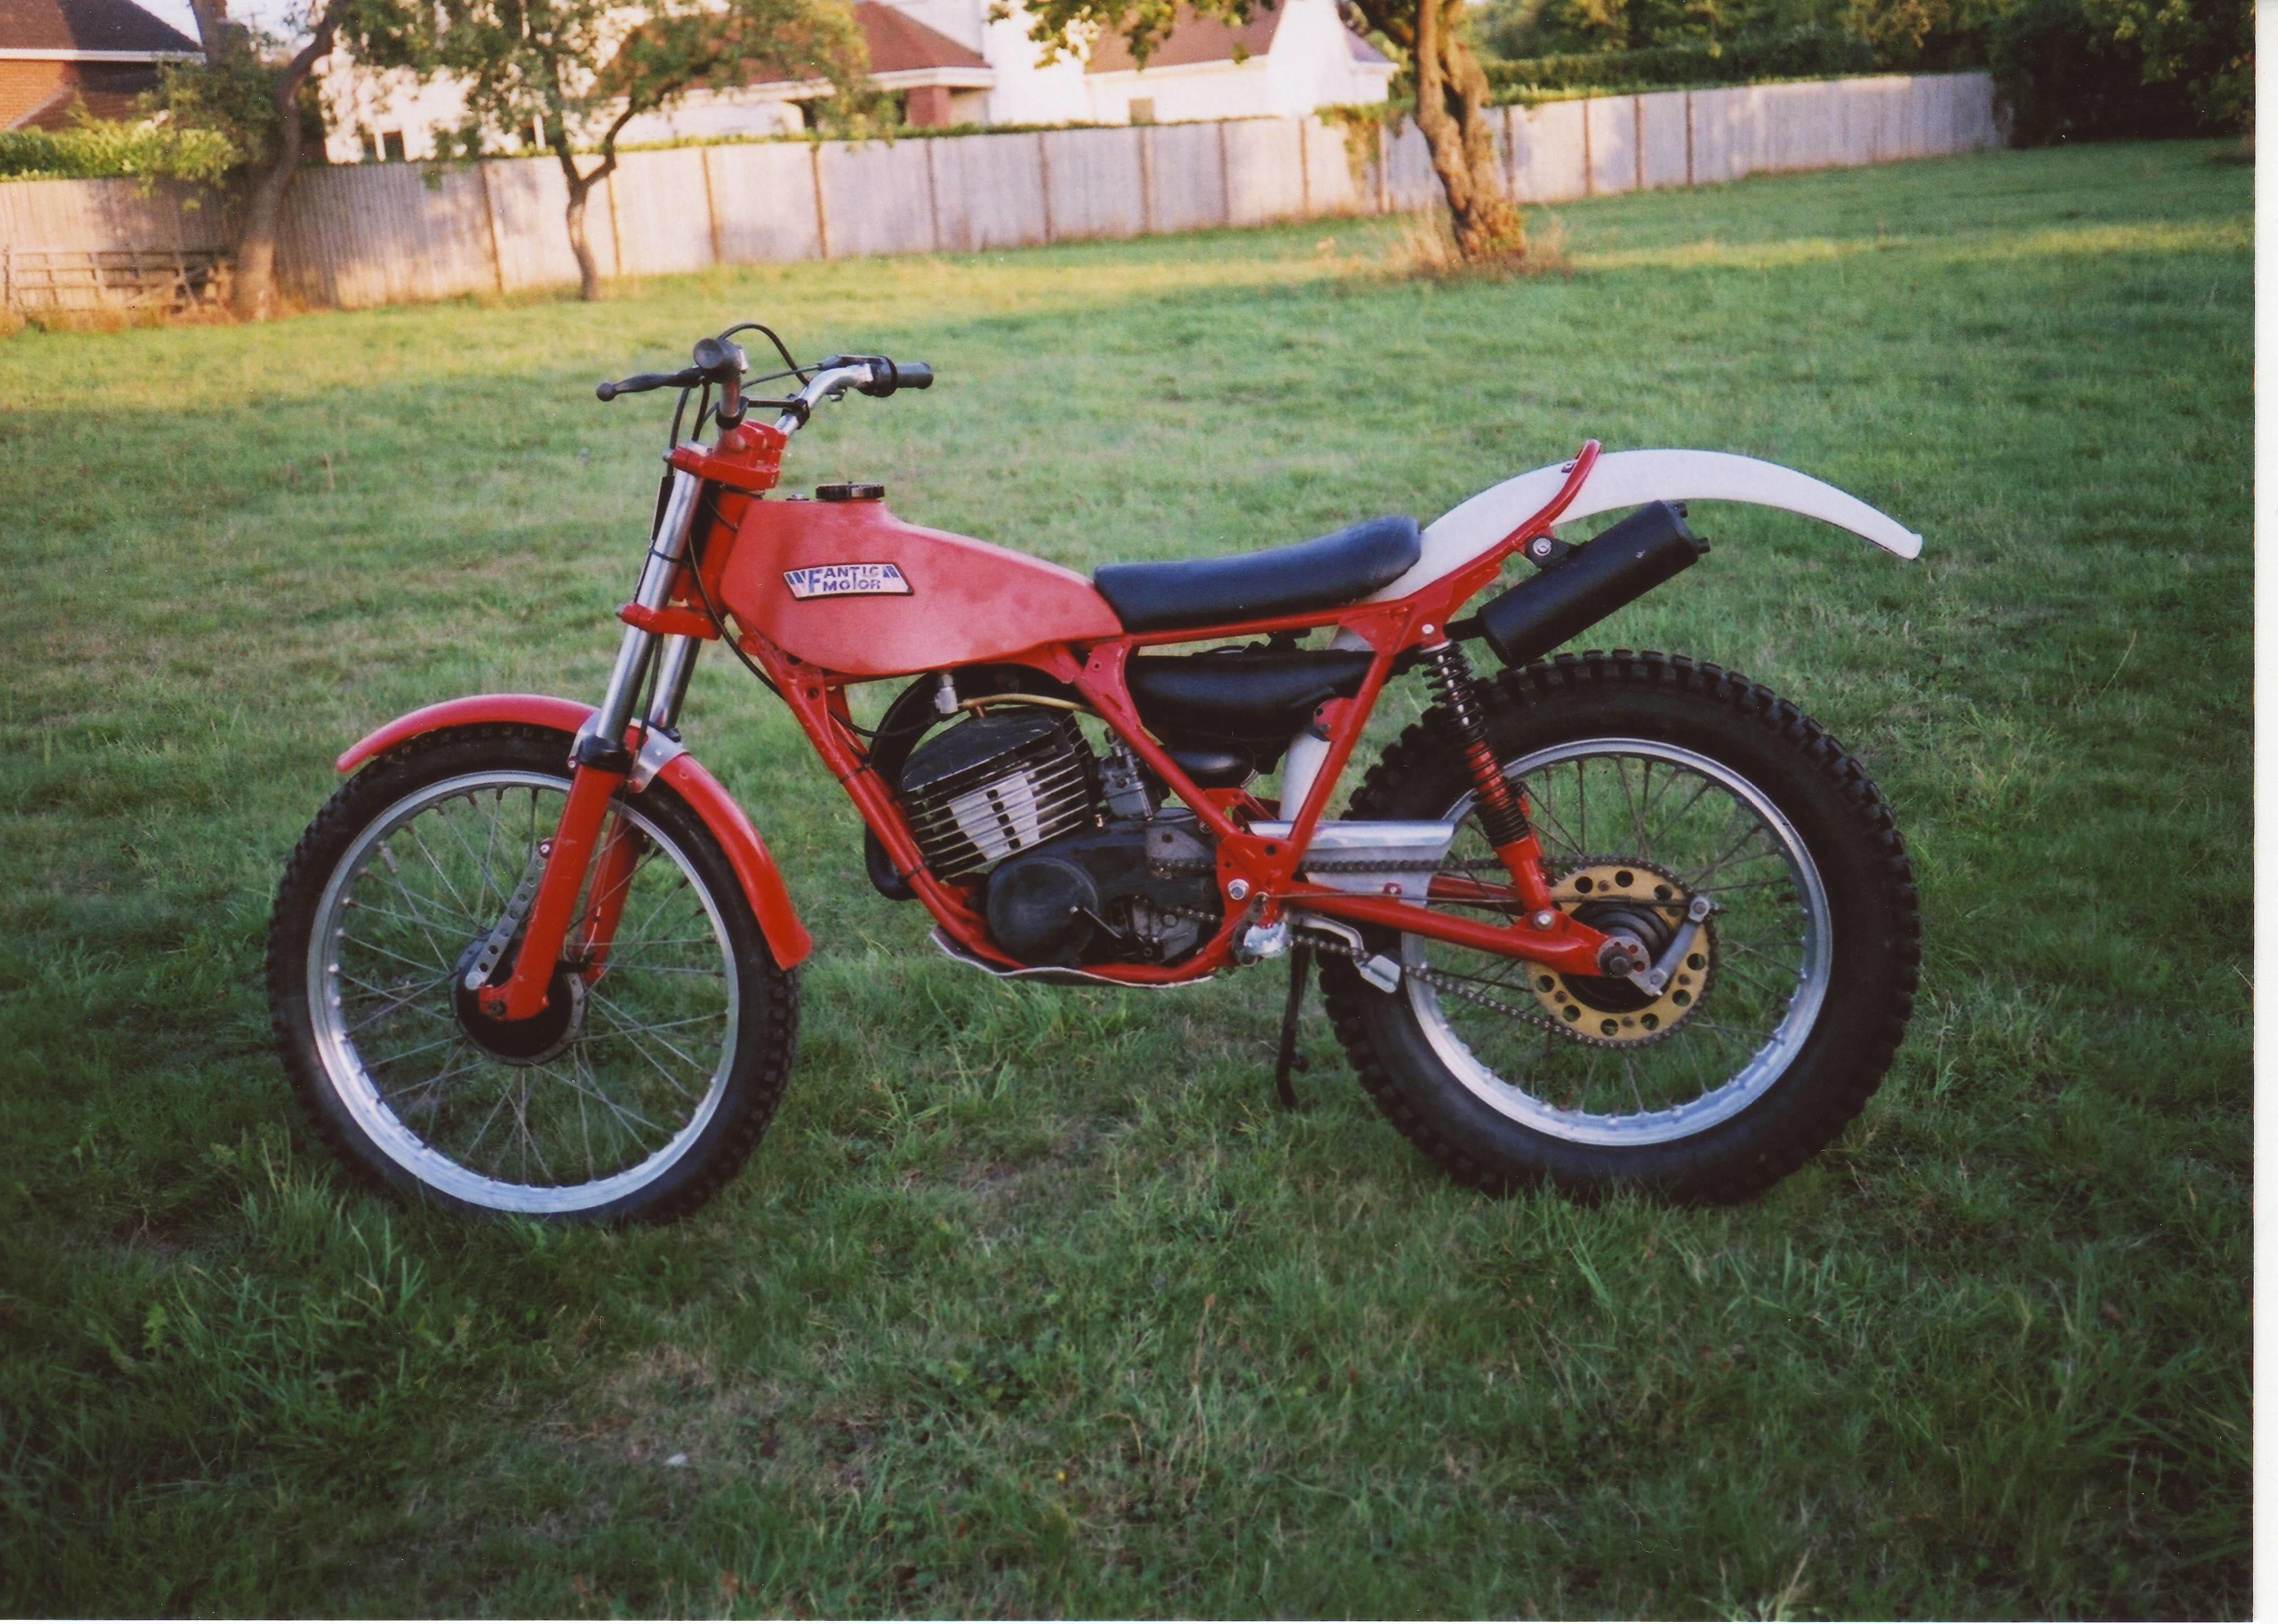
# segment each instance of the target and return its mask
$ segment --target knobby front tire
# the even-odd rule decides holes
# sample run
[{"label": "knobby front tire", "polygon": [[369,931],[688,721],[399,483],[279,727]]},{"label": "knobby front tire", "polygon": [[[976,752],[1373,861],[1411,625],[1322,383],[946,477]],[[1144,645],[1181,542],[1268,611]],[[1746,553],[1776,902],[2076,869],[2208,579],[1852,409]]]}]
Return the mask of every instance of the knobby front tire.
[{"label": "knobby front tire", "polygon": [[[1394,1125],[1452,1177],[1497,1192],[1547,1183],[1582,1194],[1634,1186],[1688,1201],[1733,1201],[1765,1190],[1824,1147],[1864,1107],[1888,1069],[1911,1013],[1919,966],[1919,914],[1910,865],[1889,812],[1862,767],[1797,707],[1736,674],[1681,657],[1620,652],[1570,656],[1508,673],[1481,690],[1489,744],[1508,779],[1528,797],[1559,907],[1601,929],[1634,932],[1659,958],[1675,945],[1696,898],[1708,899],[1669,985],[1656,996],[1625,980],[1562,976],[1538,965],[1380,929],[1368,942],[1409,971],[1394,992],[1380,992],[1337,958],[1324,964],[1324,990],[1336,1033],[1365,1085]],[[1478,827],[1469,773],[1436,711],[1393,743],[1363,782],[1349,818],[1457,822],[1444,869],[1494,881],[1502,867]],[[1509,916],[1451,903],[1472,918]]]},{"label": "knobby front tire", "polygon": [[796,976],[777,967],[722,849],[694,812],[662,783],[612,803],[638,853],[614,942],[598,976],[567,964],[554,974],[545,1014],[511,1026],[485,1020],[463,984],[465,968],[551,838],[570,785],[568,734],[524,726],[481,725],[422,736],[373,761],[333,796],[293,852],[275,901],[267,948],[272,1031],[294,1086],[318,1134],[361,1178],[383,1190],[465,1210],[602,1222],[669,1218],[693,1210],[733,1177],[762,1137],[781,1098],[796,1048]]}]

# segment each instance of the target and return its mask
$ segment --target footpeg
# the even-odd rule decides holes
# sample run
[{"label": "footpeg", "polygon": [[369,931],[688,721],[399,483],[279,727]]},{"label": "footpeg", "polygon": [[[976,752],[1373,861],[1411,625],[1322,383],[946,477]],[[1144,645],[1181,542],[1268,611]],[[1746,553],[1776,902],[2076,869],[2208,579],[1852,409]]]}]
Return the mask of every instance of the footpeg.
[{"label": "footpeg", "polygon": [[1242,964],[1251,964],[1284,956],[1289,952],[1291,944],[1289,926],[1286,919],[1269,925],[1252,925],[1245,928],[1237,941],[1235,957]]},{"label": "footpeg", "polygon": [[1298,922],[1303,930],[1333,938],[1342,945],[1341,954],[1352,961],[1363,980],[1380,991],[1388,994],[1396,991],[1403,976],[1400,964],[1388,956],[1381,953],[1370,954],[1359,930],[1342,922],[1308,914]]},{"label": "footpeg", "polygon": [[1378,954],[1357,963],[1357,970],[1363,979],[1380,991],[1389,994],[1397,990],[1403,978],[1400,966],[1387,955]]}]

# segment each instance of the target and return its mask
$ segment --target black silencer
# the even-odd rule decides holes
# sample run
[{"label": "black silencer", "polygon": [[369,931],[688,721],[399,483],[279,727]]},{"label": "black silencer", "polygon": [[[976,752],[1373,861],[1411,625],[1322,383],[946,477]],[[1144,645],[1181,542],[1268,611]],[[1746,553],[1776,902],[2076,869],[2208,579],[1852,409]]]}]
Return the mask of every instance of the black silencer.
[{"label": "black silencer", "polygon": [[1516,667],[1541,657],[1623,606],[1690,567],[1708,551],[1708,544],[1690,530],[1678,508],[1657,501],[1640,509],[1568,554],[1563,560],[1484,605],[1476,617],[1481,633],[1504,664]]}]

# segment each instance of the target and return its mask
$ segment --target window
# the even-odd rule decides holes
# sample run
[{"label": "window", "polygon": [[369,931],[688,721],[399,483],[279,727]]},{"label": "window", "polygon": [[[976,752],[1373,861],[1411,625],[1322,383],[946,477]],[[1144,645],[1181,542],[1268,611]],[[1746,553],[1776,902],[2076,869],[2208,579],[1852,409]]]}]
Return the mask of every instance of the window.
[{"label": "window", "polygon": [[406,159],[404,133],[399,131],[383,133],[380,138],[383,161],[401,163]]},{"label": "window", "polygon": [[1150,98],[1134,98],[1128,104],[1129,122],[1135,125],[1147,125],[1156,122],[1154,100]]},{"label": "window", "polygon": [[378,138],[374,133],[367,129],[359,132],[363,159],[366,162],[377,162],[380,160],[380,152]]}]

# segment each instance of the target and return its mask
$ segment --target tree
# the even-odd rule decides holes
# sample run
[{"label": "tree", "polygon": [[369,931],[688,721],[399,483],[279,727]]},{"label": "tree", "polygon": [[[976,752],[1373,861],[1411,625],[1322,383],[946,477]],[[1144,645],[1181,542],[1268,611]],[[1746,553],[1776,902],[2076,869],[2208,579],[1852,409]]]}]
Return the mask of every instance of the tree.
[{"label": "tree", "polygon": [[[534,133],[559,163],[569,193],[565,219],[585,301],[600,297],[600,272],[585,225],[589,194],[618,166],[617,140],[632,118],[665,109],[692,90],[768,77],[825,80],[845,118],[860,119],[870,98],[865,47],[846,0],[439,0],[440,31],[429,65],[455,77],[465,87],[466,122],[450,141],[461,158],[471,161],[503,133]],[[580,151],[599,156],[591,168],[581,166]]]},{"label": "tree", "polygon": [[2254,99],[2254,7],[2251,0],[2082,0],[2082,9],[2091,24],[2116,42],[2142,50],[2145,85],[2175,85],[2186,90],[2198,116],[2212,128],[2251,129]]},{"label": "tree", "polygon": [[423,16],[415,0],[306,0],[306,10],[289,20],[295,44],[279,58],[265,50],[275,43],[228,19],[225,0],[193,0],[204,54],[201,61],[168,66],[149,105],[179,130],[210,130],[226,138],[237,152],[243,194],[234,257],[233,308],[245,319],[264,319],[274,311],[277,236],[282,209],[312,132],[321,140],[321,125],[308,95],[312,69],[339,42],[351,44],[363,60],[405,65],[417,57]]},{"label": "tree", "polygon": [[[1470,44],[1464,15],[1469,0],[1342,0],[1342,8],[1360,28],[1384,37],[1408,58],[1416,92],[1416,120],[1449,206],[1456,248],[1466,260],[1519,256],[1525,248],[1522,223],[1502,185],[1489,119],[1490,89],[1484,69]],[[1075,38],[1095,28],[1121,34],[1142,67],[1177,20],[1171,0],[1024,0],[1032,19],[1031,36],[1053,54],[1074,51]],[[1257,0],[1190,0],[1193,11],[1241,24],[1257,10]]]}]

